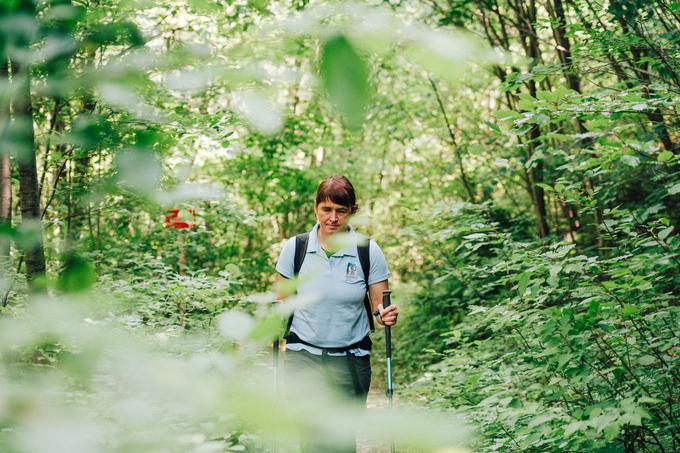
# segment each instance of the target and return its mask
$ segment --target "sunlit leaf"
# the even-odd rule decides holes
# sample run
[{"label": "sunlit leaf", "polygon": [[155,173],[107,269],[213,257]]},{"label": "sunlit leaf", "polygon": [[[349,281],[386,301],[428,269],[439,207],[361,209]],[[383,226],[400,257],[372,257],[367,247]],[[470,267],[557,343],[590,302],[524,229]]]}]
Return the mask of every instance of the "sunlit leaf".
[{"label": "sunlit leaf", "polygon": [[656,362],[656,358],[650,355],[644,355],[639,358],[638,361],[641,365],[646,366],[650,365]]},{"label": "sunlit leaf", "polygon": [[669,196],[670,195],[675,195],[679,193],[680,193],[680,183],[677,183],[672,185],[667,188]]},{"label": "sunlit leaf", "polygon": [[248,336],[255,325],[254,319],[250,316],[244,313],[236,311],[228,311],[219,316],[218,323],[218,327],[221,334],[226,338],[237,340],[245,339]]},{"label": "sunlit leaf", "polygon": [[668,162],[673,157],[673,153],[670,151],[664,151],[660,153],[659,153],[657,157],[657,161],[662,162]]},{"label": "sunlit leaf", "polygon": [[130,149],[122,152],[117,156],[116,161],[118,172],[118,179],[120,183],[131,188],[141,192],[150,194],[159,184],[162,173],[160,162],[153,153],[145,150],[134,149]]},{"label": "sunlit leaf", "polygon": [[640,160],[637,156],[631,155],[627,155],[627,154],[621,156],[621,160],[627,165],[631,166],[632,167],[636,167],[640,164]]},{"label": "sunlit leaf", "polygon": [[668,227],[659,232],[658,235],[659,239],[664,240],[674,231],[675,227],[676,226],[671,226],[669,227]]},{"label": "sunlit leaf", "polygon": [[259,92],[251,90],[245,90],[234,94],[235,110],[244,117],[248,124],[257,130],[265,134],[273,134],[279,131],[283,124],[281,107],[276,104]]},{"label": "sunlit leaf", "polygon": [[354,129],[359,128],[363,122],[370,95],[370,87],[368,81],[368,71],[364,61],[346,37],[339,35],[326,40],[322,46],[320,66],[320,73],[325,90],[331,102],[340,113],[346,125]]}]

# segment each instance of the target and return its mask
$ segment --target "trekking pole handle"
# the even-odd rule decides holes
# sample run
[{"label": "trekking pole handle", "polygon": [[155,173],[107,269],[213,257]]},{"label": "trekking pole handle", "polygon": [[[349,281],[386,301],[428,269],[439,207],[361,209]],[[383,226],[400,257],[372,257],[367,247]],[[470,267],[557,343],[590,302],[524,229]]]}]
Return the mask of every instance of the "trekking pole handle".
[{"label": "trekking pole handle", "polygon": [[382,304],[384,309],[385,309],[390,306],[391,302],[391,290],[385,290],[383,291],[382,300]]},{"label": "trekking pole handle", "polygon": [[[387,354],[387,358],[391,358],[391,330],[389,326],[385,326],[386,342]],[[383,309],[388,308],[391,304],[391,290],[384,290],[382,297],[382,303]]]},{"label": "trekking pole handle", "polygon": [[[387,371],[387,376],[388,380],[387,385],[387,389],[386,393],[389,401],[391,407],[392,401],[392,397],[393,391],[391,359],[392,358],[391,343],[391,330],[390,326],[385,326],[386,359]],[[386,289],[383,293],[382,304],[384,310],[391,305],[391,291]]]}]

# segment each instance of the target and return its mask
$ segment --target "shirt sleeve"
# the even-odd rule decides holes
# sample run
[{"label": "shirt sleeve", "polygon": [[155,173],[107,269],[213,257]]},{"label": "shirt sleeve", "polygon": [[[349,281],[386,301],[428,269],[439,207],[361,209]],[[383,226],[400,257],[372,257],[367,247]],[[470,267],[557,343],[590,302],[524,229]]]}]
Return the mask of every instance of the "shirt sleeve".
[{"label": "shirt sleeve", "polygon": [[385,257],[381,249],[375,241],[370,241],[369,246],[370,267],[368,283],[370,285],[389,279],[389,271]]},{"label": "shirt sleeve", "polygon": [[287,240],[284,244],[278,259],[276,266],[276,271],[280,274],[286,278],[290,279],[294,277],[294,267],[295,245],[295,236]]}]

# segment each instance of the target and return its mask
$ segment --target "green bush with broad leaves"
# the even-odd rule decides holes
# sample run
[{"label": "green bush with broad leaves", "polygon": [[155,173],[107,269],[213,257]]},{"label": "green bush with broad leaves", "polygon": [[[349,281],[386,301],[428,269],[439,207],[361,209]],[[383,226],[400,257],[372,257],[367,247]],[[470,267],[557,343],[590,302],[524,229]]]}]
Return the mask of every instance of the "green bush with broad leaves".
[{"label": "green bush with broad leaves", "polygon": [[653,451],[672,451],[678,440],[677,403],[680,373],[677,290],[680,285],[680,241],[657,208],[639,212],[620,209],[606,212],[607,220],[600,228],[620,245],[608,256],[594,256],[579,249],[578,244],[521,242],[500,228],[489,206],[457,204],[440,206],[429,228],[433,242],[424,245],[438,250],[429,266],[438,277],[410,303],[413,316],[406,320],[407,339],[399,343],[400,362],[420,364],[410,372],[414,380],[407,392],[439,407],[456,407],[477,423],[481,435],[478,447],[483,450],[558,451],[621,451],[627,439],[641,439]]}]

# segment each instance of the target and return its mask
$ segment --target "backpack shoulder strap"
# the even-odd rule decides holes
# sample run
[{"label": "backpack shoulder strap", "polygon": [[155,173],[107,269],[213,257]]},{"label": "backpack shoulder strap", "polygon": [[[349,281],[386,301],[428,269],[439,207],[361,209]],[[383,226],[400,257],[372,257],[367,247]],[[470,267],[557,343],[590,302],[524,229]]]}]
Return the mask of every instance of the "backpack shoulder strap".
[{"label": "backpack shoulder strap", "polygon": [[370,240],[369,238],[366,243],[364,243],[357,245],[357,249],[359,260],[363,270],[365,283],[368,289],[368,281],[370,270],[370,256],[369,252]]},{"label": "backpack shoulder strap", "polygon": [[374,323],[368,288],[368,282],[370,270],[370,237],[365,243],[357,245],[357,250],[360,263],[363,270],[366,289],[366,294],[364,300],[364,305],[366,309],[371,332],[375,331]]},{"label": "backpack shoulder strap", "polygon": [[294,274],[296,277],[299,273],[306,254],[309,238],[309,233],[304,233],[296,236],[295,248],[294,265]]},{"label": "backpack shoulder strap", "polygon": [[[295,239],[295,246],[294,263],[293,261],[294,269],[294,277],[297,277],[299,273],[305,257],[308,245],[309,237],[309,233],[304,233],[296,236]],[[284,335],[284,337],[288,337],[293,320],[294,314],[293,312],[289,317]]]}]

